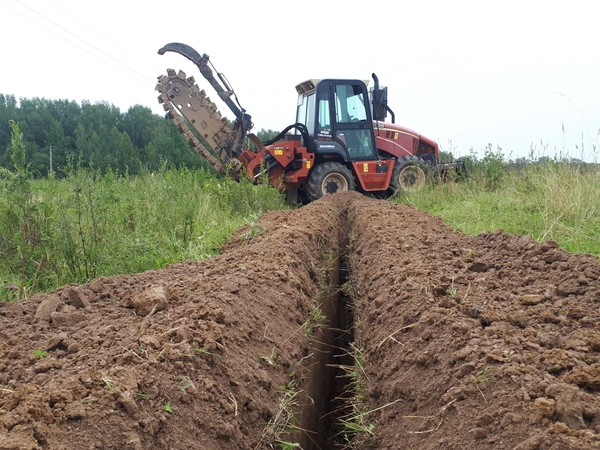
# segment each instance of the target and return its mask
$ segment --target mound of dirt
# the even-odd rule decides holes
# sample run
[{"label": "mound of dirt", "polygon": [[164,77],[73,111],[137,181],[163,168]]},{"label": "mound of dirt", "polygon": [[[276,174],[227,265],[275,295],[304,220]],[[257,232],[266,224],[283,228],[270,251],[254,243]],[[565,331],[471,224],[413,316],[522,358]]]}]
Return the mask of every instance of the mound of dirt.
[{"label": "mound of dirt", "polygon": [[367,439],[361,448],[396,449],[452,448],[473,449],[600,449],[600,262],[593,256],[567,254],[553,240],[539,244],[529,238],[498,232],[471,237],[449,231],[440,220],[410,207],[352,197],[348,200],[349,220],[353,235],[350,268],[358,295],[356,315],[361,319],[355,333],[356,345],[364,348],[366,386],[365,411],[377,410],[367,417],[375,426],[375,439]]},{"label": "mound of dirt", "polygon": [[[351,436],[348,448],[407,449],[444,448],[542,450],[600,448],[600,263],[592,256],[567,254],[551,240],[539,245],[530,239],[500,232],[471,237],[450,231],[440,220],[418,210],[368,198],[353,192],[326,197],[298,210],[268,213],[256,226],[237,232],[219,256],[203,262],[187,262],[136,275],[101,278],[81,286],[73,285],[17,303],[0,304],[0,449],[250,449],[277,448],[277,440],[301,443],[303,450],[335,448]],[[350,353],[361,362],[350,379],[332,371],[341,365],[347,374]],[[363,433],[339,426],[339,418],[364,425]],[[294,435],[283,431],[303,429]]]},{"label": "mound of dirt", "polygon": [[263,448],[276,437],[268,423],[280,419],[282,390],[302,369],[298,363],[309,355],[309,341],[305,338],[306,322],[313,307],[325,263],[321,254],[337,244],[338,215],[330,203],[322,202],[297,211],[268,213],[252,233],[239,233],[220,256],[201,262],[187,262],[135,275],[98,279],[81,286],[70,286],[17,303],[0,303],[0,449],[184,449]]}]

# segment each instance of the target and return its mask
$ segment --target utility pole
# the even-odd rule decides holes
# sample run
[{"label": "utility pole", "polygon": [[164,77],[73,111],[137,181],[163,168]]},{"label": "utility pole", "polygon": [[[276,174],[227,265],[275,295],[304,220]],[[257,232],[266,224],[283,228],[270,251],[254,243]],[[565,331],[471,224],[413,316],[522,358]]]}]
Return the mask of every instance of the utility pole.
[{"label": "utility pole", "polygon": [[50,154],[49,152],[50,156],[50,170],[49,174],[51,174],[53,172],[52,163],[52,156],[53,158],[52,152],[53,148],[51,145],[49,148]]}]

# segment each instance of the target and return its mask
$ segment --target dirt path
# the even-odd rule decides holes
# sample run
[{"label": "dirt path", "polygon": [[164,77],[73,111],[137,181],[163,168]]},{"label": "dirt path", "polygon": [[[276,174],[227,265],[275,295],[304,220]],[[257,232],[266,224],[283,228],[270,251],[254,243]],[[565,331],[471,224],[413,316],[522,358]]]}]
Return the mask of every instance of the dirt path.
[{"label": "dirt path", "polygon": [[[222,255],[203,262],[188,262],[137,275],[98,279],[84,286],[70,286],[18,303],[0,305],[0,449],[238,449],[277,448],[276,439],[300,442],[304,448],[334,448],[345,441],[337,424],[342,417],[371,431],[354,437],[354,448],[405,449],[445,448],[538,449],[600,448],[600,262],[591,256],[565,254],[552,241],[539,245],[529,239],[498,233],[469,237],[448,230],[441,221],[414,209],[349,193],[326,198],[295,211],[269,213],[254,228],[241,231],[223,250]],[[351,387],[331,380],[346,380],[327,368],[352,363],[351,353],[363,365],[354,372]],[[305,428],[313,432],[279,434],[284,426]],[[316,420],[325,414],[333,420]]]}]

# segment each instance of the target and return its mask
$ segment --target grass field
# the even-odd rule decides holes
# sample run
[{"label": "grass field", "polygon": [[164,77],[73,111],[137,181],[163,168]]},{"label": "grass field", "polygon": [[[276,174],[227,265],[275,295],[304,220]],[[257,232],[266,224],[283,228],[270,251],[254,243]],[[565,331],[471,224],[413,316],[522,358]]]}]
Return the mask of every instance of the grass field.
[{"label": "grass field", "polygon": [[441,217],[445,223],[454,229],[473,235],[486,231],[504,230],[513,234],[528,235],[539,241],[550,239],[556,240],[561,247],[571,252],[591,253],[600,256],[600,166],[589,165],[584,168],[576,165],[550,161],[532,163],[518,169],[507,170],[508,166],[504,164],[492,168],[481,165],[475,168],[465,182],[431,183],[419,193],[393,198],[396,202],[410,204]]},{"label": "grass field", "polygon": [[[265,185],[254,185],[245,179],[238,183],[202,170],[162,170],[135,176],[117,175],[109,171],[103,174],[71,166],[65,179],[30,180],[28,176],[23,153],[15,174],[4,170],[0,176],[0,299],[12,300],[51,290],[68,283],[83,283],[96,277],[139,272],[190,259],[197,260],[215,255],[230,234],[243,225],[261,231],[255,225],[263,212],[274,209],[288,208],[281,193]],[[466,181],[441,183],[432,181],[419,193],[394,197],[392,201],[410,204],[440,217],[452,228],[470,234],[503,229],[510,233],[532,236],[535,240],[555,239],[565,250],[600,255],[600,168],[596,165],[579,166],[551,161],[532,163],[516,168],[496,156],[477,161]]]},{"label": "grass field", "polygon": [[239,183],[228,179],[218,179],[208,171],[168,170],[131,177],[109,174],[101,175],[81,169],[72,169],[66,179],[29,181],[17,179],[0,181],[0,259],[0,299],[10,300],[29,296],[36,292],[47,291],[68,283],[81,283],[96,277],[138,272],[189,259],[203,259],[214,255],[232,232],[246,224],[253,225],[264,211],[287,207],[280,192],[265,185],[256,186],[245,180]]}]

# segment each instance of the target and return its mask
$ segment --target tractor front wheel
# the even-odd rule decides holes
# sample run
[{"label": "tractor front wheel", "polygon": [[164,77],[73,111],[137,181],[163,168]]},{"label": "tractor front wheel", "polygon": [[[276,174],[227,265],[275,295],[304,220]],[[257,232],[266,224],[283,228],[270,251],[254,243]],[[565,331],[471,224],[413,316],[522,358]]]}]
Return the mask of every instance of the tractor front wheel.
[{"label": "tractor front wheel", "polygon": [[324,162],[314,167],[310,173],[306,188],[306,192],[310,200],[313,201],[318,199],[325,195],[351,190],[355,190],[356,186],[353,174],[350,169],[338,162]]},{"label": "tractor front wheel", "polygon": [[407,156],[398,158],[394,167],[390,184],[390,187],[393,193],[401,192],[406,193],[412,193],[420,191],[424,186],[426,182],[425,163],[421,158],[414,156]]}]

